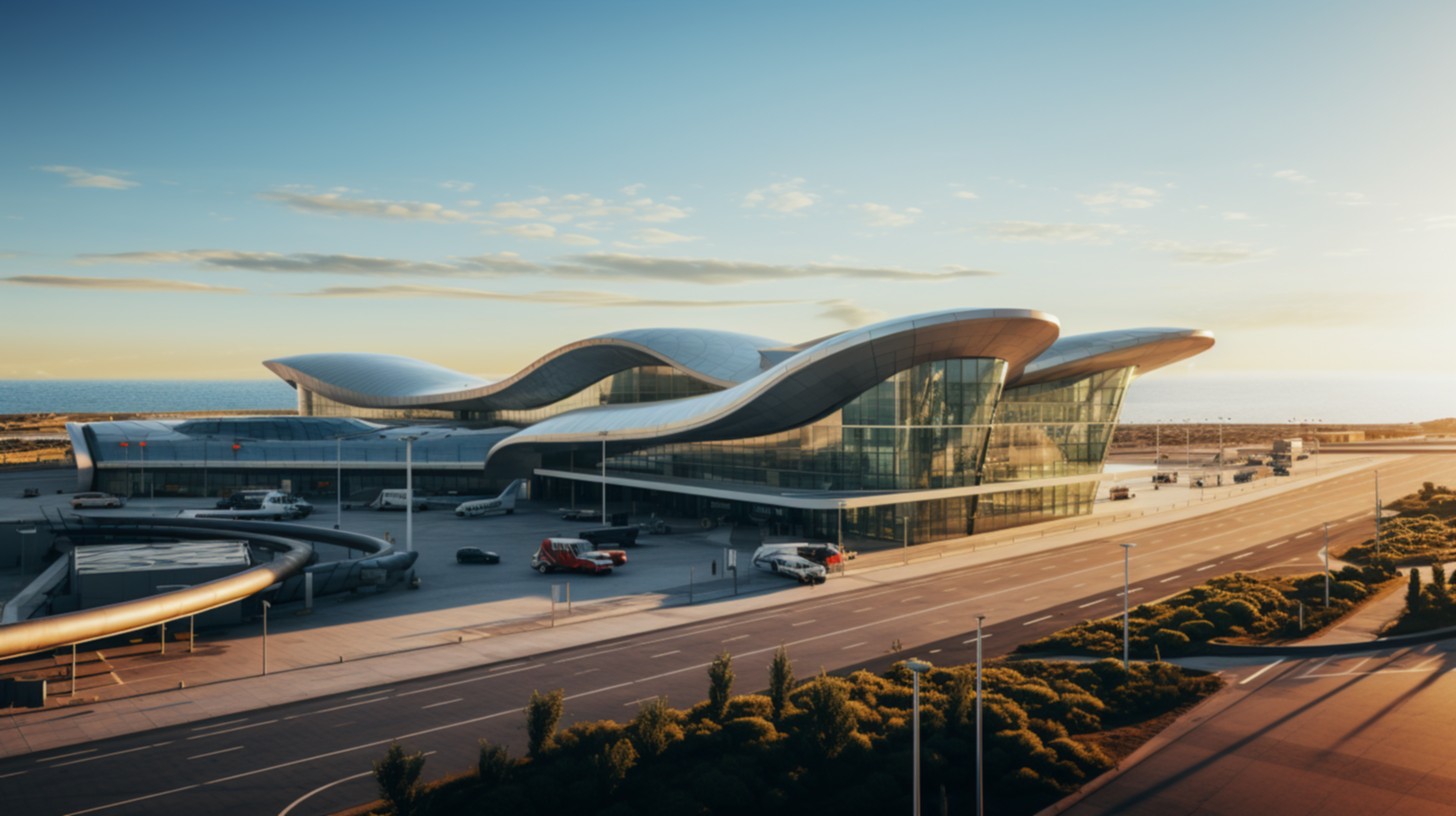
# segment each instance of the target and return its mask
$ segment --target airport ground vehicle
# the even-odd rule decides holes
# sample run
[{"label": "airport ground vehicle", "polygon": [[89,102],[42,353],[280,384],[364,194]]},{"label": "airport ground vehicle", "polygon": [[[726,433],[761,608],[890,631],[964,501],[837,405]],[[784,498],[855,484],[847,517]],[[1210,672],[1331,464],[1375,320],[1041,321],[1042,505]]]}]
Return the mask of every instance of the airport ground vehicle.
[{"label": "airport ground vehicle", "polygon": [[1114,487],[1109,490],[1109,499],[1114,501],[1123,500],[1128,500],[1134,497],[1129,488],[1125,486]]},{"label": "airport ground vehicle", "polygon": [[500,495],[494,498],[473,500],[462,503],[455,508],[455,515],[459,517],[474,517],[501,514],[513,514],[515,510],[515,503],[521,486],[525,480],[518,479],[510,483]]},{"label": "airport ground vehicle", "polygon": [[496,552],[486,551],[476,547],[465,547],[457,549],[455,555],[457,563],[462,564],[470,563],[493,564],[500,564],[500,557]]},{"label": "airport ground vehicle", "polygon": [[794,542],[761,545],[754,553],[753,558],[755,562],[762,556],[778,553],[797,556],[828,568],[834,567],[854,558],[854,553],[841,551],[837,545],[829,543]]},{"label": "airport ground vehicle", "polygon": [[794,577],[802,583],[822,583],[826,580],[827,568],[804,557],[782,550],[771,550],[765,553],[762,547],[754,554],[753,563],[755,567],[772,573]]},{"label": "airport ground vehicle", "polygon": [[578,535],[582,539],[586,540],[596,547],[606,544],[613,544],[621,546],[630,546],[636,544],[640,528],[633,526],[624,526],[622,527],[605,527],[580,531]]},{"label": "airport ground vehicle", "polygon": [[601,551],[593,549],[591,543],[583,539],[563,538],[547,538],[542,541],[540,547],[531,557],[531,567],[544,574],[555,571],[573,571],[591,574],[609,574],[613,568],[626,563],[626,553],[620,550]]},{"label": "airport ground vehicle", "polygon": [[[411,502],[409,495],[410,491],[403,489],[386,489],[380,491],[379,495],[369,504],[370,509],[381,510],[405,510]],[[417,495],[413,499],[413,508],[415,512],[422,512],[428,509],[427,501]]]},{"label": "airport ground vehicle", "polygon": [[638,524],[639,529],[653,535],[672,534],[672,527],[663,520],[654,516],[649,521]]},{"label": "airport ground vehicle", "polygon": [[71,503],[72,509],[95,508],[120,508],[124,502],[118,497],[110,494],[97,492],[74,493]]},{"label": "airport ground vehicle", "polygon": [[585,508],[581,509],[564,509],[560,510],[562,520],[571,521],[590,521],[597,520],[601,518],[600,512],[596,509]]},{"label": "airport ground vehicle", "polygon": [[313,511],[313,506],[299,497],[277,491],[268,491],[255,503],[250,501],[236,507],[184,511],[184,515],[194,518],[266,519],[277,520],[304,518]]}]

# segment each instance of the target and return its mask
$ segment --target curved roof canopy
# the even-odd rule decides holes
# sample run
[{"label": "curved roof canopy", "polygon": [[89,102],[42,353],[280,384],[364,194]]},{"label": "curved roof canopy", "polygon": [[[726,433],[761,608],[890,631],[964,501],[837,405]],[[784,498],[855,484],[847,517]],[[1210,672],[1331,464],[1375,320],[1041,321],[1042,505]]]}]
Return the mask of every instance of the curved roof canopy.
[{"label": "curved roof canopy", "polygon": [[1060,339],[1028,365],[1020,377],[1008,383],[1008,387],[1024,386],[1083,376],[1115,368],[1135,367],[1139,375],[1193,356],[1206,350],[1214,344],[1213,334],[1209,331],[1172,328],[1138,328],[1080,335]]}]

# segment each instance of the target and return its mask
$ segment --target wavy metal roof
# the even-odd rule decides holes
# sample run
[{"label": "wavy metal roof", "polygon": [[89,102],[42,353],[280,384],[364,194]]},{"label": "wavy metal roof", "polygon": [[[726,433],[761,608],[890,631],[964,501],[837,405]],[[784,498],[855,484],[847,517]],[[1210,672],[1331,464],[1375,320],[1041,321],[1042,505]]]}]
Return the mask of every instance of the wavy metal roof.
[{"label": "wavy metal roof", "polygon": [[773,433],[813,422],[898,372],[922,363],[954,358],[999,358],[1008,362],[1008,380],[1019,375],[1025,366],[1054,342],[1060,327],[1055,317],[1033,310],[998,309],[945,311],[894,319],[829,337],[776,364],[749,380],[720,392],[679,400],[584,409],[549,418],[526,428],[494,447],[487,461],[512,447],[548,444],[599,444],[605,436],[613,449],[636,447],[628,442],[660,444],[684,440],[732,439]]},{"label": "wavy metal roof", "polygon": [[1174,328],[1138,328],[1080,335],[1060,339],[1028,365],[1021,377],[1008,380],[1008,387],[1024,386],[1087,375],[1114,368],[1135,367],[1139,375],[1193,356],[1206,350],[1214,344],[1213,334],[1209,331]]},{"label": "wavy metal roof", "polygon": [[305,354],[267,361],[263,364],[281,378],[338,402],[365,408],[428,408],[450,410],[491,410],[532,408],[548,405],[576,393],[614,373],[640,366],[668,366],[703,382],[726,388],[761,373],[761,350],[783,346],[782,341],[737,333],[702,329],[680,328],[628,330],[601,335],[557,348],[507,379],[492,382],[419,360],[388,354],[344,353]]}]

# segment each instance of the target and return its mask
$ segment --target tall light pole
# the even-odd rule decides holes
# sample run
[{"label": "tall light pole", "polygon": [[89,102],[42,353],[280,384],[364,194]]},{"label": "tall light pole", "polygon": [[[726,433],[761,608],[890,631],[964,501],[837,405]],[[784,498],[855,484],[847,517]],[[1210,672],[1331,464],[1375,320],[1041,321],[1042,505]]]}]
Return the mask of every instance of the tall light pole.
[{"label": "tall light pole", "polygon": [[845,503],[842,499],[837,502],[837,546],[841,553],[844,551],[843,543],[843,515],[845,507]]},{"label": "tall light pole", "polygon": [[607,488],[606,465],[607,456],[606,447],[608,435],[606,431],[600,432],[601,440],[601,460],[600,464],[601,480],[601,524],[605,526],[608,523],[607,518]]},{"label": "tall light pole", "polygon": [[920,675],[934,667],[930,663],[916,659],[910,659],[906,664],[913,674],[913,712],[912,725],[913,753],[912,810],[913,816],[921,816],[920,749]]},{"label": "tall light pole", "polygon": [[983,739],[982,670],[982,628],[985,614],[977,614],[976,661],[976,674],[975,683],[976,705],[975,717],[976,721],[976,816],[984,816],[984,782]]},{"label": "tall light pole", "polygon": [[902,516],[901,520],[902,524],[903,544],[902,549],[903,557],[901,562],[908,565],[908,547],[909,529],[908,524],[909,520],[909,516]]},{"label": "tall light pole", "polygon": [[144,486],[148,488],[150,500],[154,500],[154,492],[150,487],[150,482],[147,478],[145,468],[145,464],[146,440],[144,439],[139,442],[141,475]]},{"label": "tall light pole", "polygon": [[1129,627],[1129,571],[1130,551],[1137,545],[1134,543],[1122,543],[1121,545],[1124,550],[1124,585],[1123,640],[1123,659],[1125,672],[1130,670]]},{"label": "tall light pole", "polygon": [[1330,579],[1328,526],[1328,522],[1324,522],[1324,544],[1323,553],[1325,580],[1324,597],[1324,604],[1327,609],[1330,603]]},{"label": "tall light pole", "polygon": [[341,445],[343,436],[336,436],[336,520],[335,529],[340,529],[342,521],[342,470],[341,457],[342,449]]},{"label": "tall light pole", "polygon": [[1156,421],[1155,422],[1155,460],[1154,464],[1155,468],[1155,473],[1161,470],[1160,437],[1161,423]]},{"label": "tall light pole", "polygon": [[412,444],[420,437],[413,435],[407,435],[402,437],[406,444],[406,492],[407,496],[406,511],[406,552],[412,552],[412,527],[414,504],[412,481]]},{"label": "tall light pole", "polygon": [[1381,518],[1383,511],[1382,505],[1380,500],[1379,477],[1378,470],[1374,471],[1375,479],[1375,540],[1377,557],[1381,554]]},{"label": "tall light pole", "polygon": [[1191,471],[1191,419],[1185,418],[1184,422],[1185,426],[1185,470]]},{"label": "tall light pole", "polygon": [[270,602],[262,599],[261,603],[263,612],[262,621],[262,676],[268,675],[268,656],[267,645],[268,623],[268,611],[271,606]]}]

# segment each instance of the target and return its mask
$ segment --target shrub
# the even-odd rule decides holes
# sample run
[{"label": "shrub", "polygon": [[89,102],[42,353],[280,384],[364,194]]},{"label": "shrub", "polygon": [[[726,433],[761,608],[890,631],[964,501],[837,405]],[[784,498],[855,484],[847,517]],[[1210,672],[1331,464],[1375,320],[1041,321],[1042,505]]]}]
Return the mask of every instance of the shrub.
[{"label": "shrub", "polygon": [[515,764],[509,756],[509,751],[505,746],[492,744],[483,738],[479,743],[479,751],[477,761],[477,777],[484,784],[491,787],[505,782],[510,776]]},{"label": "shrub", "polygon": [[757,717],[771,720],[774,716],[774,706],[770,698],[762,695],[739,695],[731,698],[726,707],[725,720],[749,717]]},{"label": "shrub", "polygon": [[1153,641],[1162,653],[1176,654],[1186,649],[1190,642],[1190,638],[1183,632],[1171,629],[1160,629],[1153,636]]},{"label": "shrub", "polygon": [[564,693],[562,689],[556,689],[545,694],[533,691],[525,711],[527,722],[528,752],[533,758],[549,748],[559,722],[564,712]]},{"label": "shrub", "polygon": [[419,791],[418,779],[425,763],[425,756],[422,751],[407,755],[398,743],[391,744],[384,758],[373,763],[373,771],[380,797],[389,806],[389,813],[399,816],[410,816],[415,813],[415,806]]},{"label": "shrub", "polygon": [[1191,640],[1201,642],[1209,640],[1216,634],[1216,629],[1213,623],[1207,620],[1199,619],[1185,621],[1179,624],[1179,630]]},{"label": "shrub", "polygon": [[678,713],[669,708],[665,697],[658,697],[641,705],[637,714],[627,728],[628,733],[640,756],[655,757],[663,753],[670,744],[683,738],[683,732],[678,723]]},{"label": "shrub", "polygon": [[769,671],[769,697],[772,702],[773,710],[773,720],[778,721],[783,718],[788,701],[794,685],[794,678],[792,669],[785,646],[780,645],[775,652]]},{"label": "shrub", "polygon": [[795,706],[801,710],[802,725],[800,729],[810,743],[823,757],[834,759],[856,740],[857,723],[851,708],[847,682],[822,674],[817,678],[796,690],[793,700]]},{"label": "shrub", "polygon": [[708,694],[709,716],[716,721],[720,721],[724,718],[734,679],[731,655],[726,650],[713,659],[708,671],[710,683]]}]

